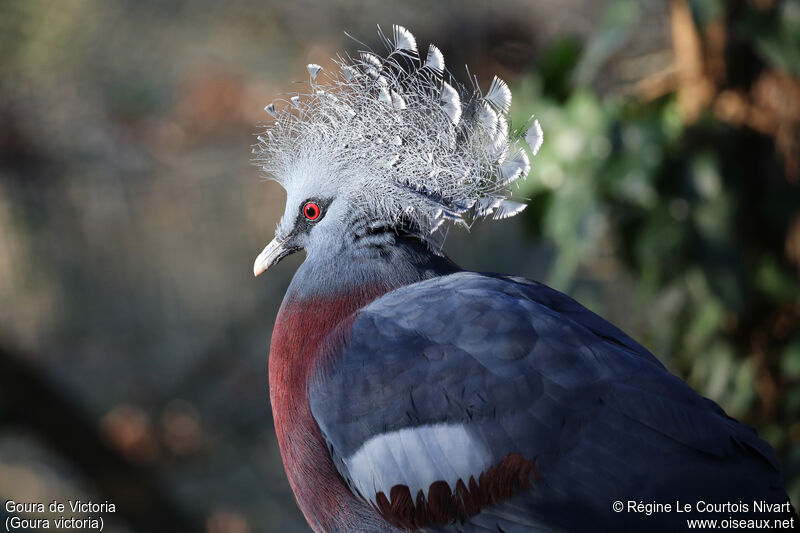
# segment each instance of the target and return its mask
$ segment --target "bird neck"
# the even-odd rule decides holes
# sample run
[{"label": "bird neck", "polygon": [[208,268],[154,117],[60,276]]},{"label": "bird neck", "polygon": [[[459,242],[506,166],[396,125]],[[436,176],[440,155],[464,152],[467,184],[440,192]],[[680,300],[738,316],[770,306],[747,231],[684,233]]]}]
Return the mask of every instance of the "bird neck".
[{"label": "bird neck", "polygon": [[324,345],[333,329],[346,335],[358,310],[383,294],[404,285],[457,271],[458,267],[446,258],[433,253],[419,240],[409,236],[383,236],[348,248],[319,253],[312,250],[295,275],[281,306],[273,332],[269,365],[270,397],[280,450],[289,481],[299,505],[309,523],[318,532],[361,531],[365,524],[371,524],[369,531],[396,531],[385,523],[371,508],[355,497],[345,485],[334,466],[318,426],[311,413],[308,397],[308,383],[319,367]]},{"label": "bird neck", "polygon": [[397,233],[395,228],[386,227],[363,230],[352,234],[344,242],[324,242],[322,246],[308,250],[306,259],[296,273],[287,291],[285,300],[302,301],[328,295],[345,295],[354,300],[359,300],[363,292],[375,295],[375,289],[381,294],[405,285],[460,270],[461,269],[446,257],[431,250],[427,243],[412,233]]}]

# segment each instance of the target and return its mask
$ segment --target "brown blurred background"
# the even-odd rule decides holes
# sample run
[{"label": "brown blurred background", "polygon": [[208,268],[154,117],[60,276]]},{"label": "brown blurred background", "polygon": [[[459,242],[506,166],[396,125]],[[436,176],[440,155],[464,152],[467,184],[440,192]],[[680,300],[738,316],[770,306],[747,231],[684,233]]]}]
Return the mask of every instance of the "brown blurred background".
[{"label": "brown blurred background", "polygon": [[435,41],[458,76],[467,62],[485,89],[495,73],[511,82],[517,123],[535,112],[545,131],[545,144],[520,195],[532,199],[525,217],[449,233],[445,249],[465,268],[513,273],[539,279],[569,293],[636,336],[673,370],[736,417],[757,427],[777,450],[795,506],[800,498],[800,33],[800,2],[793,0],[523,0],[379,3],[362,0],[306,1],[0,0],[0,500],[47,502],[79,498],[115,502],[118,512],[104,515],[108,532],[153,531],[226,533],[308,531],[285,480],[272,426],[267,391],[267,348],[278,305],[300,257],[293,257],[255,281],[251,263],[269,239],[283,208],[283,192],[250,164],[250,147],[267,117],[262,107],[306,77],[305,65],[362,47],[342,32],[377,46],[376,25],[403,24],[415,34],[422,50]]}]

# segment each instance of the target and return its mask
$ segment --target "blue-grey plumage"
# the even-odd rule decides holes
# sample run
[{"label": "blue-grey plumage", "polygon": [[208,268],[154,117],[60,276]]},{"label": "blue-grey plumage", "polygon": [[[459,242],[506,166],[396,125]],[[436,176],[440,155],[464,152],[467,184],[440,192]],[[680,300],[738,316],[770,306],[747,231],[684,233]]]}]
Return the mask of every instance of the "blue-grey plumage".
[{"label": "blue-grey plumage", "polygon": [[[751,429],[730,418],[713,402],[701,397],[665,369],[652,354],[615,327],[566,296],[527,279],[461,272],[412,284],[384,295],[359,311],[357,317],[309,388],[311,410],[332,450],[340,474],[381,511],[376,495],[402,483],[426,494],[430,480],[414,466],[427,466],[429,456],[447,471],[453,464],[459,475],[447,480],[454,491],[454,480],[476,477],[514,453],[533,461],[532,486],[471,516],[465,512],[447,522],[451,531],[674,531],[685,527],[686,516],[708,518],[710,513],[666,513],[656,516],[612,511],[614,501],[698,502],[786,501],[771,448]],[[452,439],[446,452],[406,445],[398,432],[431,427],[447,428]],[[396,443],[370,459],[361,452],[381,434]],[[460,461],[461,456],[474,456],[488,453],[489,460]],[[423,439],[437,446],[435,437],[423,433]],[[413,523],[438,529],[443,524]]]},{"label": "blue-grey plumage", "polygon": [[[256,276],[296,250],[308,253],[291,282],[276,320],[270,351],[270,395],[278,441],[289,481],[303,513],[316,532],[395,532],[404,530],[482,532],[676,531],[685,529],[688,512],[618,512],[614,502],[683,504],[750,502],[749,518],[779,518],[791,514],[771,449],[753,430],[728,417],[715,403],[699,396],[629,336],[563,294],[530,280],[464,271],[442,255],[433,234],[446,223],[466,225],[477,217],[505,218],[519,214],[526,204],[507,199],[512,183],[524,178],[542,142],[542,128],[532,120],[521,141],[510,135],[508,118],[512,92],[496,77],[486,94],[470,93],[448,77],[441,52],[431,44],[423,64],[414,38],[405,28],[394,27],[386,58],[365,51],[324,89],[319,85],[323,71],[316,63],[308,66],[312,93],[294,97],[282,107],[266,106],[276,120],[256,149],[258,160],[287,190],[286,208],[274,238],[253,264]],[[702,518],[728,518],[727,511],[697,513]],[[752,508],[755,501],[775,506],[766,514]]]}]

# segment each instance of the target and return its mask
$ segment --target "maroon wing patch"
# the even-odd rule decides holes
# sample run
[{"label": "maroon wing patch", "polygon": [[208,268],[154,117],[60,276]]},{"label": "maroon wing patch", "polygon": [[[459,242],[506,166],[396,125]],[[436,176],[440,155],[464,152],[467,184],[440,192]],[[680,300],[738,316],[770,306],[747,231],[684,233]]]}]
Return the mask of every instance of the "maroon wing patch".
[{"label": "maroon wing patch", "polygon": [[520,454],[509,454],[498,463],[479,475],[477,481],[472,475],[466,483],[459,478],[453,491],[446,481],[436,481],[430,485],[427,497],[421,489],[413,498],[407,485],[396,485],[392,487],[388,499],[384,492],[377,492],[376,497],[377,504],[371,503],[385,520],[396,527],[414,530],[433,525],[444,525],[459,520],[464,520],[478,513],[486,506],[502,503],[518,493],[532,488],[531,478],[539,479],[540,475],[535,469],[533,461],[527,459]]}]

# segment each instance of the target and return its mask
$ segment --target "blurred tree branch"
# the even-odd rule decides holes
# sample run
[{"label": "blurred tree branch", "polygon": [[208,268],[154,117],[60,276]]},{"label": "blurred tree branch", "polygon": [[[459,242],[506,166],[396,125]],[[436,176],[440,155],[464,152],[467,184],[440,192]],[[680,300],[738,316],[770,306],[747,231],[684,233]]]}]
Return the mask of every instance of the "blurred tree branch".
[{"label": "blurred tree branch", "polygon": [[117,507],[116,515],[141,532],[168,531],[176,533],[202,531],[202,527],[166,495],[153,469],[131,464],[106,444],[96,426],[69,398],[44,376],[42,371],[29,362],[37,359],[0,343],[0,424],[21,426],[37,437],[83,472],[85,478],[92,481],[101,495]]}]

